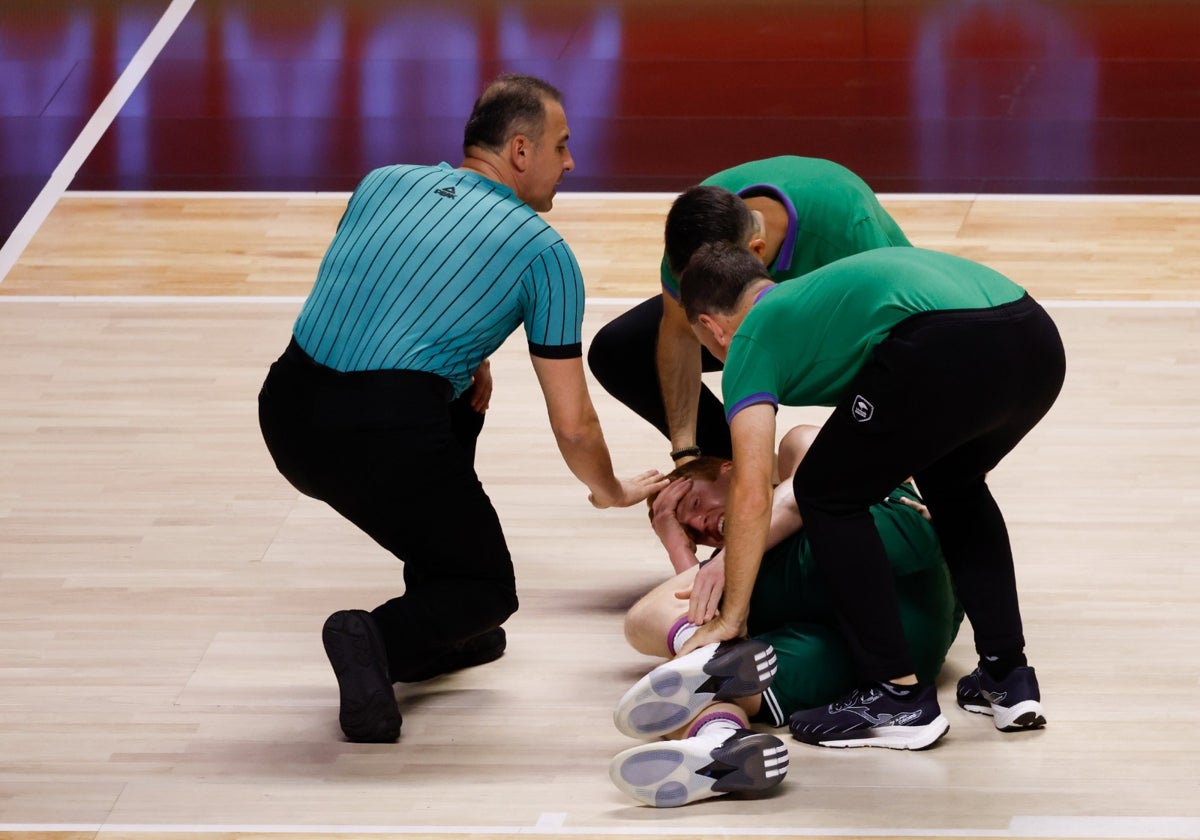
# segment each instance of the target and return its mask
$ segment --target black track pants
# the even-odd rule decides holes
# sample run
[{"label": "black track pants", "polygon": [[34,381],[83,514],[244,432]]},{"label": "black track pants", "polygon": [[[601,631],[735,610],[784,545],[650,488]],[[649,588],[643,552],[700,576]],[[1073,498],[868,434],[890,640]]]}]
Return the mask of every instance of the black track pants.
[{"label": "black track pants", "polygon": [[[661,294],[644,302],[619,316],[601,328],[591,343],[588,354],[588,364],[595,378],[607,392],[650,423],[669,439],[669,432],[657,370],[656,351],[663,302]],[[730,433],[721,402],[707,387],[702,385],[697,422],[697,442],[704,454],[727,458],[731,456]],[[701,349],[703,372],[721,371],[721,363],[706,350]]]},{"label": "black track pants", "polygon": [[986,475],[1035,426],[1053,404],[1064,382],[1065,362],[1062,341],[1050,317],[1029,297],[994,309],[921,314],[903,321],[877,349],[820,432],[794,477],[795,494],[815,557],[829,586],[864,679],[891,679],[914,671],[902,635],[891,569],[867,508],[909,476],[914,476],[931,514],[960,600],[974,629],[976,648],[981,654],[1022,649],[1024,641],[1012,555],[1004,519],[986,484]]}]

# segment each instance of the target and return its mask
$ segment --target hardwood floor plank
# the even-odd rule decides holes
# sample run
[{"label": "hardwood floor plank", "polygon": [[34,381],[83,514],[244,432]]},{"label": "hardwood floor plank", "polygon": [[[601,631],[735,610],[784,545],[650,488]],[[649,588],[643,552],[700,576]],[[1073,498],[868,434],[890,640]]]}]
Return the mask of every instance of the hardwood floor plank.
[{"label": "hardwood floor plank", "polygon": [[[64,197],[0,287],[0,295],[132,295],[301,296],[306,294],[347,199],[340,194],[279,197],[83,194]],[[1040,299],[1163,300],[1200,298],[1200,201],[1163,198],[1022,199],[993,196],[932,197],[884,196],[883,202],[916,244],[977,259],[1009,275]],[[642,298],[657,294],[663,220],[673,196],[658,194],[621,197],[561,194],[548,217],[576,252],[591,298]]]}]

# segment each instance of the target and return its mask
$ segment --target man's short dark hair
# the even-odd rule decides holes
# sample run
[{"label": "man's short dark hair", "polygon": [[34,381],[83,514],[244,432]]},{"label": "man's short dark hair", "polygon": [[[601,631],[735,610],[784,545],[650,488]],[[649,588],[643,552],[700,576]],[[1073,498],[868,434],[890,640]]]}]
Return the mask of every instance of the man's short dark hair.
[{"label": "man's short dark hair", "polygon": [[745,247],[724,242],[716,242],[703,245],[698,248],[682,273],[680,281],[681,302],[690,322],[695,323],[700,314],[732,314],[736,309],[741,294],[751,284],[762,279],[771,279],[770,274],[760,260]]},{"label": "man's short dark hair", "polygon": [[524,134],[532,138],[540,137],[546,118],[545,100],[562,103],[562,96],[559,90],[545,81],[529,75],[505,73],[495,79],[483,92],[475,103],[464,130],[463,150],[465,154],[470,147],[478,147],[498,153],[508,141],[517,134]]},{"label": "man's short dark hair", "polygon": [[675,199],[667,215],[665,230],[666,255],[669,267],[676,276],[680,276],[694,253],[701,245],[713,242],[726,242],[736,245],[745,245],[755,226],[753,215],[743,200],[731,191],[715,186],[696,186],[687,190]]}]

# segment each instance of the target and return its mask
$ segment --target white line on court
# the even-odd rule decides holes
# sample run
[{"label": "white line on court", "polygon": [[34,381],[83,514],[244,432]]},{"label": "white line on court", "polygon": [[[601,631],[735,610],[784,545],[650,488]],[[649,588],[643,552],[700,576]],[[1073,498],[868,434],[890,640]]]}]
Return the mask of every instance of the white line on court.
[{"label": "white line on court", "polygon": [[[1200,840],[1200,818],[1174,817],[1017,817],[1012,819],[1007,829],[928,828],[736,827],[705,826],[702,833],[708,836],[800,837],[915,837],[1044,838],[1077,838],[1081,840],[1107,840],[1112,837],[1136,840]],[[697,827],[640,824],[635,826],[565,826],[558,821],[564,814],[544,814],[533,826],[447,826],[265,825],[105,824],[0,824],[0,833],[21,832],[76,832],[160,835],[169,834],[276,834],[365,836],[389,834],[402,835],[563,835],[696,837]]]},{"label": "white line on court", "polygon": [[195,0],[172,0],[169,6],[61,160],[44,187],[15,228],[0,252],[0,283],[15,264],[59,199],[67,190],[78,171],[142,79],[155,59],[190,9]]}]

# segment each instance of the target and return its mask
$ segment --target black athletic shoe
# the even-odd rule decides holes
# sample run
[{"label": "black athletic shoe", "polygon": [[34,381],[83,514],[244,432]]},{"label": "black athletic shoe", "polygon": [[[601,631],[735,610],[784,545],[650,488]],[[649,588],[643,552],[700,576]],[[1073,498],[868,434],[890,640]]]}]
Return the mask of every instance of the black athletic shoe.
[{"label": "black athletic shoe", "polygon": [[829,747],[876,747],[917,750],[929,747],[949,730],[948,720],[940,713],[935,686],[917,687],[906,696],[900,698],[877,683],[869,687],[854,690],[844,698],[825,707],[794,712],[789,721],[789,728],[795,738],[806,743]]},{"label": "black athletic shoe", "polygon": [[620,700],[614,713],[614,724],[623,734],[640,738],[665,735],[680,727],[711,703],[760,693],[772,684],[777,668],[776,654],[769,644],[756,640],[734,640],[704,646],[658,666],[631,687]]},{"label": "black athletic shoe", "polygon": [[616,786],[638,801],[657,807],[673,807],[728,793],[760,794],[778,785],[786,775],[789,757],[786,745],[776,736],[744,729],[733,730],[723,729],[711,734],[704,734],[685,739],[644,744],[619,753],[610,764],[610,777]]},{"label": "black athletic shoe", "polygon": [[324,647],[338,681],[340,696],[339,722],[347,739],[353,742],[368,743],[392,742],[398,739],[402,720],[388,674],[386,650],[378,628],[371,614],[362,610],[344,610],[333,613],[326,621],[322,633]]},{"label": "black athletic shoe", "polygon": [[1040,692],[1034,669],[1028,666],[1016,667],[1004,680],[995,681],[979,666],[970,674],[960,679],[957,686],[957,702],[960,707],[970,712],[991,715],[997,729],[1006,732],[1022,731],[1042,728],[1047,724],[1040,703]]},{"label": "black athletic shoe", "polygon": [[444,674],[488,663],[500,658],[506,648],[506,633],[503,627],[496,627],[431,655],[425,662],[412,666],[395,677],[396,682],[419,682]]}]

